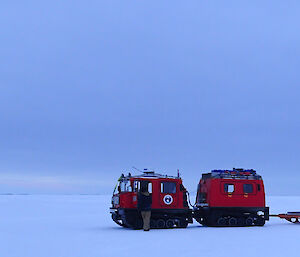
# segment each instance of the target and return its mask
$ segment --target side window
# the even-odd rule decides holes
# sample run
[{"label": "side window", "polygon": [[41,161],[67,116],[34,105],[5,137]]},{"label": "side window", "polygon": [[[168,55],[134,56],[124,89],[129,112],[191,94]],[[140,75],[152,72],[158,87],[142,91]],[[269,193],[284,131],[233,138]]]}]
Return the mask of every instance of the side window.
[{"label": "side window", "polygon": [[[152,183],[147,181],[142,181],[143,187],[143,185],[146,186],[146,190],[150,193],[152,193]],[[137,181],[138,180],[134,181],[134,192],[139,192],[141,189],[141,181]]]},{"label": "side window", "polygon": [[253,193],[253,185],[251,184],[245,184],[244,183],[243,188],[244,193]]},{"label": "side window", "polygon": [[165,193],[167,194],[172,193],[176,193],[176,183],[172,182],[162,182],[161,185],[161,193]]},{"label": "side window", "polygon": [[120,184],[120,188],[121,192],[125,192],[126,190],[126,186],[124,182],[121,182]]},{"label": "side window", "polygon": [[150,181],[148,184],[148,191],[151,195],[152,193],[152,183]]},{"label": "side window", "polygon": [[233,193],[235,189],[234,184],[224,184],[224,192],[227,193]]},{"label": "side window", "polygon": [[140,181],[134,181],[134,192],[138,192],[140,189]]},{"label": "side window", "polygon": [[128,182],[127,189],[128,192],[132,192],[132,188],[130,182]]}]

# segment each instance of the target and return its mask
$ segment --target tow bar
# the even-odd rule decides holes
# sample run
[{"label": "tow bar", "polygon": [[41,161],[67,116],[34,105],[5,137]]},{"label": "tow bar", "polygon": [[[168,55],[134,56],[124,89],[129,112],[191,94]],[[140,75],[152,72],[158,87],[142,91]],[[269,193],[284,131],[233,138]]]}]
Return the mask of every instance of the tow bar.
[{"label": "tow bar", "polygon": [[282,219],[284,219],[295,224],[300,224],[300,212],[288,212],[284,214],[271,214],[268,216],[273,217],[278,217]]}]

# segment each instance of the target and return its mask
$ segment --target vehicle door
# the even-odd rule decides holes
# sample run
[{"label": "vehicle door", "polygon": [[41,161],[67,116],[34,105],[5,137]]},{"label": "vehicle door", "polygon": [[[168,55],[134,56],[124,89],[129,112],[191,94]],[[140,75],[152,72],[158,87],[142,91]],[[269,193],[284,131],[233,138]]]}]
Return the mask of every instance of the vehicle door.
[{"label": "vehicle door", "polygon": [[160,184],[160,206],[163,208],[176,208],[177,206],[177,196],[178,192],[176,191],[180,190],[177,188],[177,184],[176,182],[168,181],[161,181]]}]

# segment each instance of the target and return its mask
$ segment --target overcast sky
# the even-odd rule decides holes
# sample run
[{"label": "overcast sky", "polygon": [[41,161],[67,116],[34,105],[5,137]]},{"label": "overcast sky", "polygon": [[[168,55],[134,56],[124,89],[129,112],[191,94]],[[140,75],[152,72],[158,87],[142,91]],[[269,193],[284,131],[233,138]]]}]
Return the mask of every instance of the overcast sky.
[{"label": "overcast sky", "polygon": [[0,14],[0,193],[110,193],[122,171],[130,171],[132,166],[154,169],[162,173],[175,174],[178,167],[181,171],[185,184],[190,191],[195,191],[201,173],[216,169],[226,169],[240,167],[256,169],[264,178],[267,195],[287,195],[300,194],[300,161],[299,156],[300,132],[300,89],[299,85],[300,67],[300,1],[147,1],[30,1],[1,1]]}]

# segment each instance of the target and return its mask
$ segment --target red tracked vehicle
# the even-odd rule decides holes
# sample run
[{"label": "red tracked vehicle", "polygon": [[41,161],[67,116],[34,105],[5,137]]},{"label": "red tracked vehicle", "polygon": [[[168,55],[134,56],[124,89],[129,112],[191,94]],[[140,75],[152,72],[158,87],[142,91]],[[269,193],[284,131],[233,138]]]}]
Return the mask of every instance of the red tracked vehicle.
[{"label": "red tracked vehicle", "polygon": [[158,174],[152,171],[145,171],[140,176],[131,176],[130,172],[126,177],[122,174],[114,191],[112,199],[112,206],[110,209],[110,213],[112,214],[112,218],[118,225],[135,229],[139,229],[142,228],[142,219],[137,209],[137,194],[140,188],[141,181],[148,182],[148,190],[152,197],[151,220],[151,228],[171,228],[176,227],[185,228],[188,224],[193,222],[192,215],[192,210],[189,208],[187,200],[187,192],[182,183],[182,180],[179,176],[175,177]]},{"label": "red tracked vehicle", "polygon": [[265,194],[263,180],[254,170],[232,169],[234,170],[214,170],[210,173],[203,174],[198,186],[196,201],[193,217],[200,223],[204,225],[211,226],[263,226],[269,218],[269,208],[265,206]]},{"label": "red tracked vehicle", "polygon": [[245,226],[263,226],[270,217],[278,217],[284,219],[293,223],[300,224],[300,212],[289,212],[285,214],[275,214],[269,215],[269,207],[265,207],[265,193],[262,177],[253,170],[234,169],[232,170],[213,170],[209,173],[203,174],[198,186],[196,201],[192,211],[189,207],[187,197],[188,193],[182,184],[182,180],[179,176],[175,177],[157,174],[152,171],[145,171],[141,176],[131,176],[130,172],[126,177],[122,174],[114,191],[110,211],[113,220],[120,226],[138,229],[142,227],[142,220],[139,212],[137,209],[137,192],[139,192],[141,182],[148,182],[148,190],[152,197],[151,222],[151,228],[168,228],[179,227],[183,228],[187,227],[188,223],[192,223],[194,218],[201,224],[207,226],[220,226],[224,227]]}]

